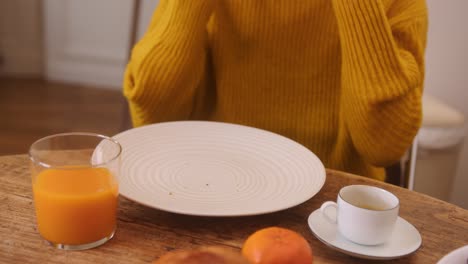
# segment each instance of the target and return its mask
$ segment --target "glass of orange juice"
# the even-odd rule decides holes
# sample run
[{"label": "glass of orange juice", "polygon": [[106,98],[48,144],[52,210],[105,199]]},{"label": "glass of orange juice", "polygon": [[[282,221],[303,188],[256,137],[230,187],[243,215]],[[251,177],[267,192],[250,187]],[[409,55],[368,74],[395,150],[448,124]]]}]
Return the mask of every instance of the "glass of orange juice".
[{"label": "glass of orange juice", "polygon": [[46,137],[38,140],[31,145],[29,152],[31,167],[32,185],[38,230],[41,236],[57,248],[71,250],[81,250],[100,246],[113,237],[116,227],[118,196],[118,179],[122,148],[118,142],[109,137],[91,133],[64,133]]}]

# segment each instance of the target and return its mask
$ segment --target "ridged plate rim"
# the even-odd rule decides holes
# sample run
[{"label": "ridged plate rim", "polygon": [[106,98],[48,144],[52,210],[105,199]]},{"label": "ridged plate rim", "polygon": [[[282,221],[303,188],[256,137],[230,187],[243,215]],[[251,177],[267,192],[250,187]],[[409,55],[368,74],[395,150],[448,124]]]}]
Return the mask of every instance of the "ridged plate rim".
[{"label": "ridged plate rim", "polygon": [[[219,129],[231,132],[241,132],[254,137],[262,137],[274,139],[272,145],[280,143],[285,144],[290,148],[307,155],[309,164],[302,164],[305,166],[311,166],[315,168],[314,175],[310,175],[315,181],[313,185],[307,193],[302,194],[300,198],[292,199],[290,203],[285,203],[280,206],[272,206],[265,208],[258,208],[231,212],[227,210],[223,211],[210,212],[209,207],[205,210],[198,210],[182,209],[175,207],[171,207],[160,202],[147,201],[151,199],[144,199],[126,191],[126,186],[122,185],[122,180],[119,187],[120,195],[130,200],[148,207],[168,212],[187,215],[199,216],[222,217],[247,216],[264,214],[276,212],[288,209],[294,207],[307,201],[316,195],[324,185],[326,178],[325,168],[319,158],[312,152],[300,144],[286,137],[264,130],[252,127],[242,125],[227,123],[208,121],[175,121],[171,122],[163,122],[130,129],[113,136],[113,138],[122,144],[123,148],[121,174],[118,176],[122,179],[130,177],[123,172],[129,166],[131,158],[127,156],[129,151],[132,147],[129,142],[134,142],[145,143],[144,139],[134,138],[140,133],[146,131],[156,134],[157,131],[172,128],[177,129],[182,127],[188,130],[193,128],[200,129]],[[255,146],[256,142],[252,141],[248,142]],[[151,155],[151,152],[142,156]],[[205,140],[210,141],[209,136]]]}]

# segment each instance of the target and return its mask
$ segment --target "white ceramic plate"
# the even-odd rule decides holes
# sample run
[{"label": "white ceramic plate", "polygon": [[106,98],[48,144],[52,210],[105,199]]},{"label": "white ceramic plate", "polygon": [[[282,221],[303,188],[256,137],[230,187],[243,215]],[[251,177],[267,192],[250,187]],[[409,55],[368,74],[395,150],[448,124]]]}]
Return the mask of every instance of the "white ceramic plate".
[{"label": "white ceramic plate", "polygon": [[468,244],[464,246],[450,252],[437,262],[437,264],[468,264]]},{"label": "white ceramic plate", "polygon": [[326,176],[323,164],[312,152],[294,141],[270,132],[245,126],[224,123],[197,121],[180,121],[155,124],[129,130],[114,136],[123,146],[121,174],[119,178],[120,194],[129,199],[150,207],[170,212],[192,215],[207,216],[242,216],[269,213],[289,208],[305,202],[316,194],[323,186]]},{"label": "white ceramic plate", "polygon": [[309,226],[313,234],[321,241],[328,246],[345,254],[360,258],[380,260],[386,260],[404,257],[418,250],[421,245],[422,241],[421,235],[415,227],[401,217],[398,217],[393,234],[387,242],[383,244],[374,246],[366,246],[354,243],[343,237],[339,232],[336,224],[330,223],[323,215],[319,208],[309,216],[308,221]]}]

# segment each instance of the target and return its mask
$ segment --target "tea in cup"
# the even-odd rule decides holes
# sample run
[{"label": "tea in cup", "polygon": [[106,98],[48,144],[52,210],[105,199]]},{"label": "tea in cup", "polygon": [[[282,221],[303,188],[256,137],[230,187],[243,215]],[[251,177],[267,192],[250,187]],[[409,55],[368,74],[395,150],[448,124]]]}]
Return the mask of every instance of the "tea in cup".
[{"label": "tea in cup", "polygon": [[[368,246],[381,244],[387,241],[391,236],[395,226],[399,211],[399,199],[393,194],[383,189],[377,187],[364,185],[351,185],[342,188],[339,192],[337,202],[329,201],[323,203],[320,209],[325,218],[330,222],[337,225],[338,231],[347,239],[355,243]],[[336,218],[330,216],[328,209],[330,207],[334,207],[336,211]]]}]

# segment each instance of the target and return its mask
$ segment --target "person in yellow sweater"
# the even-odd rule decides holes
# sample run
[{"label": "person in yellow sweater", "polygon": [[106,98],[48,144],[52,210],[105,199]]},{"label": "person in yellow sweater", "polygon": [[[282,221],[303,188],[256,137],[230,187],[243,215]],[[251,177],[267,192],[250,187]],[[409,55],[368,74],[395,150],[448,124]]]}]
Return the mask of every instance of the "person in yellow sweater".
[{"label": "person in yellow sweater", "polygon": [[134,126],[174,120],[205,120],[235,123],[265,129],[288,137],[302,144],[318,155],[326,167],[384,180],[385,174],[383,167],[398,161],[411,144],[421,122],[421,98],[424,74],[424,53],[427,30],[427,8],[424,0],[193,0],[161,0],[145,35],[133,49],[124,80],[124,94],[128,100]]}]

